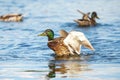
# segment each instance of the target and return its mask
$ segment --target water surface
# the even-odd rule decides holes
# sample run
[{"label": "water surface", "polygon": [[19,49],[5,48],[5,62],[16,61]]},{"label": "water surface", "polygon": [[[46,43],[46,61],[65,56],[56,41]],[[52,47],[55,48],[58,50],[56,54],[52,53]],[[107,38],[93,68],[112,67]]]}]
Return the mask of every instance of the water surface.
[{"label": "water surface", "polygon": [[[21,1],[15,0],[0,0],[0,15],[11,13],[22,13],[24,17],[24,18],[23,22],[0,22],[0,80],[59,80],[114,80],[119,80],[120,76],[119,77],[120,71],[120,45],[119,47],[120,41],[120,13],[119,6],[120,8],[119,0],[91,0],[93,1],[86,0],[80,1],[82,0],[59,0],[55,1],[47,0],[19,0]],[[53,29],[55,33],[55,37],[58,37],[59,35],[58,31],[61,29],[64,29],[68,31],[74,30],[83,32],[88,38],[95,49],[95,51],[91,51],[83,47],[82,48],[80,57],[60,58],[56,58],[53,54],[55,53],[47,47],[47,38],[43,37],[39,37],[37,36],[38,34],[43,32],[44,30],[49,28]],[[82,15],[80,14],[75,10],[79,9],[84,12],[89,12],[96,11],[101,19],[97,20],[98,24],[97,26],[93,27],[89,27],[83,28],[78,26],[78,25],[72,20],[77,19],[82,17]]]}]

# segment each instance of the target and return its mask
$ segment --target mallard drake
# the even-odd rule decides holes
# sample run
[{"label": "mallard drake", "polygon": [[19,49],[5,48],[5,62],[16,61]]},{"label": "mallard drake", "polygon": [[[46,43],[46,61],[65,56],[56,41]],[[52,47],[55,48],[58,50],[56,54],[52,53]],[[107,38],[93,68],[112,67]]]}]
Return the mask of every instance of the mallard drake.
[{"label": "mallard drake", "polygon": [[98,17],[96,12],[92,12],[91,17],[89,17],[89,14],[91,13],[88,13],[86,14],[78,10],[78,13],[79,11],[82,15],[83,13],[83,18],[81,19],[73,20],[76,22],[81,26],[95,26],[97,24],[95,19],[97,18],[98,19],[100,18]]},{"label": "mallard drake", "polygon": [[53,30],[49,29],[45,30],[42,34],[37,35],[40,36],[47,36],[48,38],[48,47],[54,51],[57,56],[66,56],[79,54],[78,55],[80,54],[81,46],[83,45],[87,48],[91,50],[94,50],[93,46],[91,44],[82,32],[74,31],[72,31],[69,33],[64,30],[60,30],[60,37],[56,38],[54,38],[54,34]]},{"label": "mallard drake", "polygon": [[4,21],[9,22],[11,21],[16,22],[22,21],[22,14],[6,14],[8,15],[4,15],[0,16],[0,21]]}]

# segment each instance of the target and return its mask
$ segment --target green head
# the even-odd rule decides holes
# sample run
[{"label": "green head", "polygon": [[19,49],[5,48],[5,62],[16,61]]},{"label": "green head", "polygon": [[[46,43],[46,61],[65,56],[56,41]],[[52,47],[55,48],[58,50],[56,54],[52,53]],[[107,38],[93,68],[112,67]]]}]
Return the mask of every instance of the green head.
[{"label": "green head", "polygon": [[37,35],[40,36],[47,36],[49,41],[54,39],[54,32],[50,29],[45,30],[42,34]]}]

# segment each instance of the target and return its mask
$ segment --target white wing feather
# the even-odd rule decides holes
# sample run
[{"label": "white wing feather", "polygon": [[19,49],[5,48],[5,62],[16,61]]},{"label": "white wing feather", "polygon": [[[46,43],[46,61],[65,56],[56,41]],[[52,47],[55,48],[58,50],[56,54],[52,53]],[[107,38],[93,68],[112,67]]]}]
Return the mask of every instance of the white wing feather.
[{"label": "white wing feather", "polygon": [[72,54],[76,54],[74,53],[80,54],[81,46],[83,45],[87,48],[92,49],[90,50],[94,50],[94,49],[91,44],[82,32],[75,31],[71,31],[68,35],[64,40],[65,45],[67,46],[71,53]]}]

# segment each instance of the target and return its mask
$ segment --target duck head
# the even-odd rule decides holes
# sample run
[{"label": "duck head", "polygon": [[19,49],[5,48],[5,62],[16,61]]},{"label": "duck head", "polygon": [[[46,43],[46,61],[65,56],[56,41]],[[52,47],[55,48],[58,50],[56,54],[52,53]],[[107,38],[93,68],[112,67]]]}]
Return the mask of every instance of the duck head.
[{"label": "duck head", "polygon": [[96,12],[92,12],[91,18],[94,19],[95,18],[99,19],[99,17],[98,17]]},{"label": "duck head", "polygon": [[48,37],[48,41],[55,39],[54,38],[54,34],[53,30],[49,29],[47,29],[42,33],[37,35],[40,36],[47,36]]},{"label": "duck head", "polygon": [[22,14],[19,14],[19,16],[22,16]]}]

